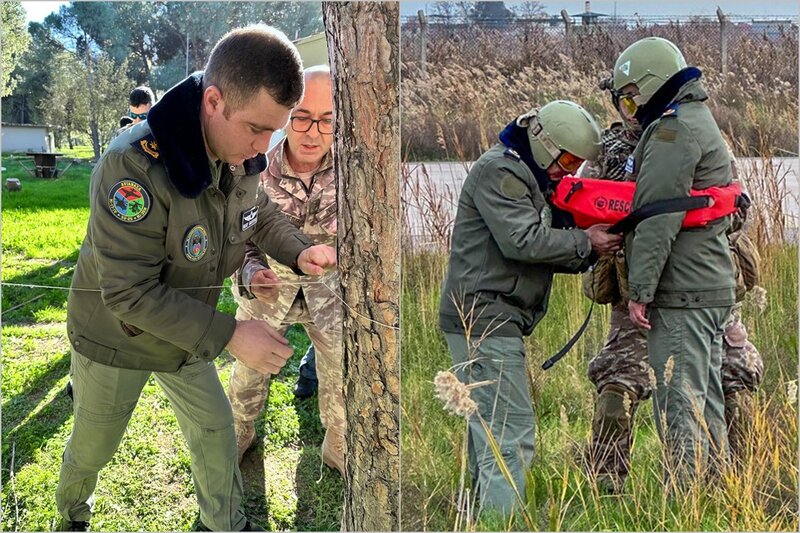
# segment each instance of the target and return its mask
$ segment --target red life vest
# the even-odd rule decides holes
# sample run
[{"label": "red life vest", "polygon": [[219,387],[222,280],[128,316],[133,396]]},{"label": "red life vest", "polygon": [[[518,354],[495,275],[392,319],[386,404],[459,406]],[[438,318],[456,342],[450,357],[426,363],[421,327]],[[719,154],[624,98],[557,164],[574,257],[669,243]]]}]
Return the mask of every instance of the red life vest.
[{"label": "red life vest", "polygon": [[[615,224],[631,213],[636,183],[631,181],[617,181],[582,178],[567,176],[559,182],[551,199],[555,206],[573,215],[577,227],[584,229],[598,223]],[[738,182],[731,185],[690,191],[691,196],[710,199],[708,206],[688,209],[682,225],[683,228],[704,226],[710,222],[736,212],[742,202],[742,191]]]}]

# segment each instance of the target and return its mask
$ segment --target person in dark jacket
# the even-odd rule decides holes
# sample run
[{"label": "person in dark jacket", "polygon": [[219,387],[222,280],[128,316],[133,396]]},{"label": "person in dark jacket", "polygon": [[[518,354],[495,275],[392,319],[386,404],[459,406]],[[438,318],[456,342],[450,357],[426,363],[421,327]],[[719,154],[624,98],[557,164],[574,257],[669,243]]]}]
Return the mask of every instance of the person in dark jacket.
[{"label": "person in dark jacket", "polygon": [[110,461],[120,442],[142,390],[152,373],[170,400],[191,453],[193,478],[200,511],[200,528],[222,531],[258,530],[244,515],[232,411],[212,361],[226,348],[241,363],[262,373],[277,373],[293,352],[284,338],[261,320],[238,320],[215,309],[223,281],[242,264],[247,240],[298,272],[317,275],[336,263],[334,248],[312,244],[259,189],[259,175],[266,167],[265,152],[273,132],[287,124],[290,110],[303,95],[303,74],[298,52],[285,35],[272,28],[257,26],[231,31],[215,45],[205,70],[176,85],[151,109],[146,120],[128,128],[113,141],[96,166],[90,179],[90,219],[72,282],[67,315],[68,335],[72,350],[71,370],[74,398],[74,427],[64,452],[56,498],[64,530],[88,530],[98,472]]},{"label": "person in dark jacket", "polygon": [[[731,216],[724,217],[702,227],[682,229],[685,212],[659,214],[644,220],[626,237],[625,250],[628,266],[629,312],[632,323],[647,331],[648,357],[655,374],[654,408],[656,425],[666,447],[665,476],[681,484],[707,471],[705,467],[727,461],[729,455],[721,370],[724,328],[736,299],[734,270],[727,237]],[[729,185],[733,179],[729,150],[705,101],[708,97],[700,81],[701,71],[687,65],[681,51],[668,40],[650,36],[631,45],[617,59],[614,70],[614,88],[626,113],[633,117],[644,131],[639,142],[625,168],[637,181],[633,209],[661,200],[690,196],[690,190]]]},{"label": "person in dark jacket", "polygon": [[[620,248],[621,237],[606,233],[607,225],[598,225],[585,230],[564,228],[563,216],[547,202],[552,186],[565,174],[574,174],[583,161],[596,158],[600,148],[600,129],[590,114],[572,102],[556,101],[514,119],[500,135],[500,142],[483,154],[472,167],[461,190],[452,239],[448,272],[440,301],[439,324],[445,335],[459,377],[464,383],[485,383],[471,391],[479,410],[469,418],[469,464],[481,507],[507,513],[513,509],[518,494],[524,498],[526,473],[532,461],[534,448],[534,418],[523,341],[545,314],[554,273],[585,271],[599,253],[610,253]],[[480,421],[481,417],[489,425],[513,480],[513,486],[502,474]]]}]

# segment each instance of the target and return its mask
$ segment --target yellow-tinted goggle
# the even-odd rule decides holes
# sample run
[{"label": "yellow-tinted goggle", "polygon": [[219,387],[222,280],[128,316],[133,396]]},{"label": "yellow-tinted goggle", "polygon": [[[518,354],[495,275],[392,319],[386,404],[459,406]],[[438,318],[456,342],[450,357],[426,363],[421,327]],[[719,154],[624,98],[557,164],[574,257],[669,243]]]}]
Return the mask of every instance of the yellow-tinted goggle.
[{"label": "yellow-tinted goggle", "polygon": [[567,172],[572,173],[576,172],[580,166],[584,161],[583,159],[571,153],[566,151],[562,151],[556,161],[559,167],[563,170]]},{"label": "yellow-tinted goggle", "polygon": [[624,94],[619,96],[619,104],[622,109],[628,116],[632,117],[635,115],[638,108],[638,104],[634,101],[634,96],[629,94]]}]

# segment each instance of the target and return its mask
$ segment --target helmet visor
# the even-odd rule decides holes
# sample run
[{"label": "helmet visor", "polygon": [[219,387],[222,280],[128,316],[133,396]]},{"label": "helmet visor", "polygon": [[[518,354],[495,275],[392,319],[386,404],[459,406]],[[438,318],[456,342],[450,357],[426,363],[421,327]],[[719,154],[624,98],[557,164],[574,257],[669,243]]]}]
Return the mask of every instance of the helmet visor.
[{"label": "helmet visor", "polygon": [[556,160],[557,164],[563,170],[569,173],[573,173],[577,171],[580,166],[584,161],[583,159],[567,151],[563,151]]}]

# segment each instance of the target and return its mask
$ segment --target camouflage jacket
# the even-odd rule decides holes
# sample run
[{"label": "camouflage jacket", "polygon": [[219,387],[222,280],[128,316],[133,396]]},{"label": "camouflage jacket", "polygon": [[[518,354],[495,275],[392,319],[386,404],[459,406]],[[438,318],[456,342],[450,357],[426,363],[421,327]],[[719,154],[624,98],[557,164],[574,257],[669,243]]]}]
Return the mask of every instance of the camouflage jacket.
[{"label": "camouflage jacket", "polygon": [[621,181],[625,180],[625,167],[627,159],[639,142],[640,133],[625,127],[622,122],[615,122],[603,132],[601,152],[596,161],[587,161],[580,171],[580,177]]},{"label": "camouflage jacket", "polygon": [[[336,297],[328,288],[336,289],[339,283],[338,272],[331,271],[319,278],[298,275],[270,257],[262,254],[258,248],[251,244],[247,249],[245,260],[237,276],[238,290],[233,290],[234,297],[241,308],[254,318],[263,319],[283,319],[301,290],[314,321],[319,327],[327,329],[333,326]],[[326,154],[307,189],[285,158],[286,140],[284,139],[268,152],[269,166],[261,176],[262,187],[272,202],[276,203],[293,225],[301,230],[317,244],[336,246],[337,216],[336,189],[332,152]],[[256,271],[265,268],[271,268],[281,281],[276,302],[268,303],[256,300],[250,290],[251,280]],[[319,284],[323,282],[327,287]]]}]

